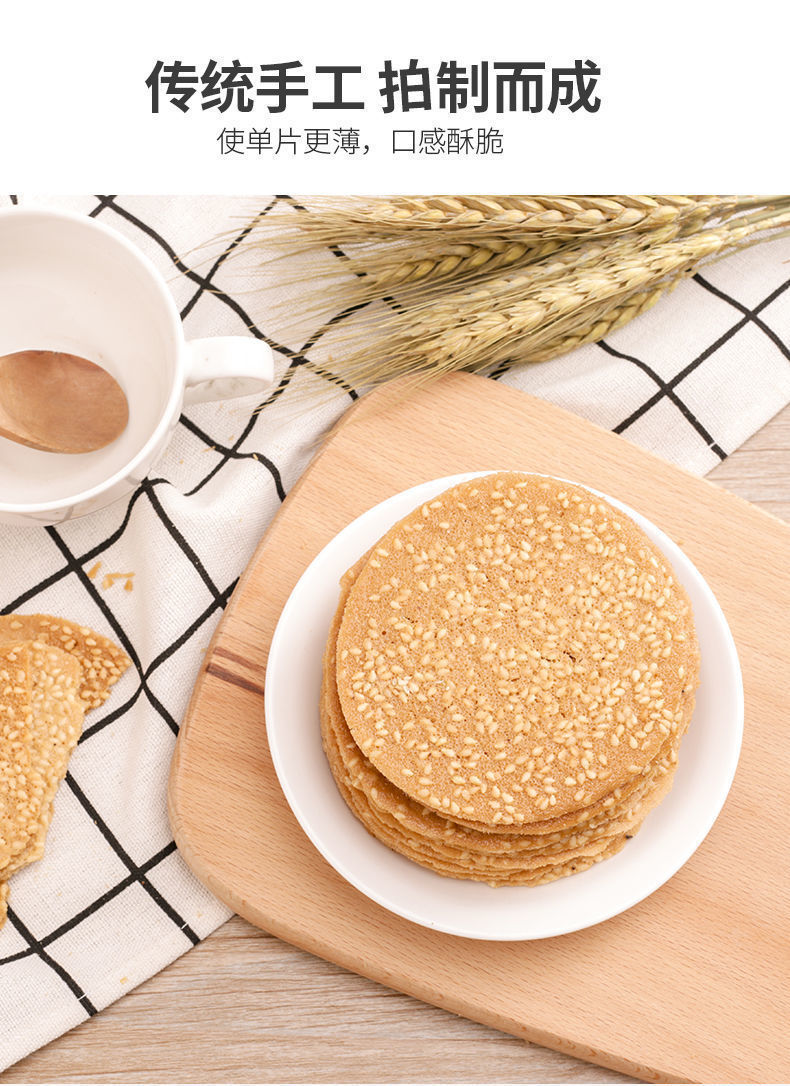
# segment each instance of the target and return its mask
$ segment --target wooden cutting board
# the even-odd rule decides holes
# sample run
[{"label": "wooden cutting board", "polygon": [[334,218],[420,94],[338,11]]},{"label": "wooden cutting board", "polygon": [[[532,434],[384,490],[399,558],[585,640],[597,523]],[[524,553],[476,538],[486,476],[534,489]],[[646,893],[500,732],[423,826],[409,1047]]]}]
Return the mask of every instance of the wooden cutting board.
[{"label": "wooden cutting board", "polygon": [[[170,813],[176,840],[189,865],[210,889],[248,920],[281,938],[391,987],[512,1034],[650,1081],[784,1082],[790,1073],[790,529],[743,501],[556,407],[483,378],[455,374],[409,396],[393,386],[377,392],[348,411],[289,495],[240,582],[209,649],[178,742],[170,783]],[[644,513],[679,543],[711,584],[729,620],[741,659],[746,693],[746,729],[740,764],[729,799],[710,835],[689,863],[653,896],[619,917],[582,932],[533,943],[477,943],[420,928],[369,902],[330,868],[304,836],[281,793],[268,753],[264,720],[264,680],[268,646],[282,606],[306,565],[340,528],[375,503],[424,480],[469,470],[509,467],[564,476],[610,493]]]}]

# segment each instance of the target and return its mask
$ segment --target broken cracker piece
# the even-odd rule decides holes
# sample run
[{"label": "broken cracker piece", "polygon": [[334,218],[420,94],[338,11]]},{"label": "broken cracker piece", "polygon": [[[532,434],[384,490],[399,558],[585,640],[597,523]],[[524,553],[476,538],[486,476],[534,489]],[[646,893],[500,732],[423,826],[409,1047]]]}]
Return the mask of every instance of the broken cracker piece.
[{"label": "broken cracker piece", "polygon": [[38,804],[34,811],[36,822],[24,843],[5,863],[0,862],[0,879],[5,880],[16,871],[41,857],[53,810],[54,799],[58,786],[66,773],[70,756],[81,734],[84,715],[84,704],[79,695],[82,679],[82,668],[75,656],[42,641],[30,644],[31,686],[28,737],[31,769],[39,785]]},{"label": "broken cracker piece", "polygon": [[87,710],[96,708],[106,700],[111,686],[120,678],[131,662],[127,654],[110,640],[88,628],[55,616],[43,614],[23,615],[0,615],[0,644],[10,641],[39,640],[55,646],[75,656],[81,664],[83,672],[80,694]]},{"label": "broken cracker piece", "polygon": [[42,856],[58,786],[66,774],[70,755],[80,736],[86,708],[96,708],[107,698],[110,688],[131,663],[126,654],[106,638],[90,629],[50,615],[0,615],[0,810],[0,928],[6,920],[9,876]]},{"label": "broken cracker piece", "polygon": [[31,645],[23,643],[0,646],[0,781],[4,782],[0,794],[0,870],[24,849],[35,832],[44,797],[44,781],[34,764],[32,726],[32,664]]}]

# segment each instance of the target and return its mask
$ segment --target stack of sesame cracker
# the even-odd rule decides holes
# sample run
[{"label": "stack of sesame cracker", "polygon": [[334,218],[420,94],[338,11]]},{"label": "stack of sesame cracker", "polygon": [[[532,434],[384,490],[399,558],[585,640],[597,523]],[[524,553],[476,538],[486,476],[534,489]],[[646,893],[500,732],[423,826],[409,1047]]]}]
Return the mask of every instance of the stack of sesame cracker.
[{"label": "stack of sesame cracker", "polygon": [[81,734],[85,711],[103,703],[111,686],[129,665],[129,658],[110,641],[91,630],[48,615],[0,615],[0,927],[6,918],[9,879],[14,873],[43,856],[47,831],[52,817],[55,793],[67,770],[70,755]]},{"label": "stack of sesame cracker", "polygon": [[322,739],[338,787],[350,809],[380,842],[442,875],[502,884],[535,885],[579,871],[619,851],[671,787],[680,742],[692,716],[700,660],[690,603],[666,559],[629,517],[579,486],[522,473],[496,473],[453,487],[397,523],[345,577],[326,650],[321,705]]}]

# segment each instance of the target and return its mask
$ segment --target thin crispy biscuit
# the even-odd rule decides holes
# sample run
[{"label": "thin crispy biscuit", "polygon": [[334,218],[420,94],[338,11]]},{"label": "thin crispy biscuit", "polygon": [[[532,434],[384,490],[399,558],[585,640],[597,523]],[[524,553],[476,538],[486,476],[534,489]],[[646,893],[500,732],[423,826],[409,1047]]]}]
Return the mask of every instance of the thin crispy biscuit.
[{"label": "thin crispy biscuit", "polygon": [[409,797],[403,796],[400,807],[383,808],[376,801],[376,789],[365,775],[359,775],[359,760],[341,753],[335,732],[325,715],[323,731],[324,743],[331,769],[343,792],[347,790],[355,795],[355,809],[365,807],[365,824],[375,832],[375,826],[383,826],[386,832],[395,834],[428,856],[438,857],[481,870],[527,870],[550,862],[554,863],[602,852],[614,838],[624,834],[633,835],[653,803],[653,798],[664,780],[671,781],[671,774],[665,775],[645,798],[597,828],[552,835],[499,837],[459,828],[429,809],[419,809]]},{"label": "thin crispy biscuit", "polygon": [[467,862],[458,863],[426,853],[411,841],[397,834],[389,834],[386,829],[368,821],[368,810],[363,806],[358,806],[353,795],[343,795],[347,803],[368,831],[385,845],[409,859],[446,877],[485,882],[493,886],[513,885],[526,886],[536,886],[582,871],[619,851],[625,844],[627,839],[625,835],[616,838],[595,855],[584,855],[555,863],[548,861],[543,865],[526,868],[516,865],[510,870],[496,870],[487,865]]},{"label": "thin crispy biscuit", "polygon": [[[682,731],[667,740],[652,763],[645,767],[644,772],[627,783],[619,786],[590,806],[576,810],[564,816],[529,824],[516,824],[512,819],[493,825],[453,815],[448,818],[436,811],[433,821],[433,832],[442,832],[437,826],[451,826],[452,830],[444,830],[444,836],[462,827],[481,833],[516,839],[521,847],[527,835],[548,835],[547,845],[565,835],[568,830],[594,830],[617,818],[631,817],[633,809],[652,789],[657,776],[662,775],[673,767],[677,759],[677,750],[686,722]],[[370,557],[369,551],[341,579],[339,603],[330,631],[324,659],[325,687],[321,695],[329,704],[323,709],[332,719],[339,746],[354,762],[354,771],[367,776],[369,782],[365,787],[370,801],[405,822],[417,812],[417,819],[426,819],[428,810],[422,802],[412,806],[404,802],[405,794],[380,773],[357,747],[343,716],[335,683],[336,641],[346,602],[356,579]],[[426,832],[421,821],[417,833]]]},{"label": "thin crispy biscuit", "polygon": [[20,868],[37,859],[43,854],[45,837],[51,820],[55,793],[66,772],[70,755],[81,733],[85,708],[79,696],[82,679],[82,669],[76,657],[40,640],[29,645],[31,673],[30,714],[27,743],[31,767],[39,786],[34,807],[35,821],[31,832],[29,824],[26,840],[19,834],[17,841],[24,844],[0,866],[0,879],[4,880]]},{"label": "thin crispy biscuit", "polygon": [[343,753],[346,766],[352,765],[364,778],[364,789],[375,804],[401,818],[404,810],[416,810],[422,819],[417,832],[424,832],[424,819],[429,819],[434,833],[442,833],[441,827],[451,827],[452,832],[467,830],[502,837],[501,848],[509,848],[507,839],[514,838],[522,842],[526,835],[547,835],[547,844],[570,828],[588,827],[594,829],[633,807],[653,787],[656,778],[674,767],[681,734],[663,746],[648,772],[625,787],[618,788],[594,807],[581,809],[567,816],[528,825],[494,827],[456,817],[450,819],[418,803],[404,804],[405,794],[395,787],[362,753],[356,745],[344,720],[335,681],[337,634],[347,599],[355,579],[366,560],[366,555],[341,579],[339,602],[330,630],[324,657],[324,675],[321,710],[328,726],[334,730],[337,744]]},{"label": "thin crispy biscuit", "polygon": [[614,830],[630,830],[636,814],[661,777],[674,768],[675,752],[657,764],[640,789],[596,817],[558,828],[549,834],[541,824],[536,832],[528,826],[498,834],[457,822],[419,804],[401,792],[378,771],[358,749],[342,718],[342,711],[331,687],[331,665],[327,665],[327,679],[321,705],[322,729],[325,746],[330,744],[348,782],[363,791],[369,804],[383,815],[394,818],[406,829],[418,835],[426,835],[461,848],[492,854],[531,850],[553,851],[557,847],[579,846]]},{"label": "thin crispy biscuit", "polygon": [[32,661],[30,644],[22,643],[0,646],[0,780],[4,786],[0,790],[0,870],[22,850],[35,832],[44,796],[44,780],[34,764],[33,749],[31,692],[32,686]]},{"label": "thin crispy biscuit", "polygon": [[[510,832],[508,836],[483,833],[460,826],[398,792],[361,753],[344,723],[334,683],[334,636],[356,570],[351,570],[343,579],[338,610],[327,642],[321,703],[322,738],[331,769],[346,803],[371,833],[390,848],[446,876],[477,879],[497,885],[509,882],[528,885],[570,873],[573,861],[588,861],[613,854],[615,843],[619,847],[636,832],[647,813],[671,787],[672,772],[662,775],[646,796],[593,829],[534,836]],[[389,803],[379,803],[383,793],[389,798]]]},{"label": "thin crispy biscuit", "polygon": [[[612,819],[625,809],[631,810],[653,786],[656,774],[663,774],[675,765],[678,747],[683,730],[669,737],[654,760],[641,775],[615,788],[589,807],[581,807],[561,817],[520,824],[505,815],[496,825],[462,817],[453,812],[444,819],[438,811],[440,823],[488,834],[496,834],[522,842],[525,834],[546,834],[554,838],[572,828],[579,829],[584,824],[590,829],[598,829],[601,824]],[[352,748],[362,770],[368,773],[374,787],[365,788],[375,804],[394,811],[399,819],[405,810],[412,810],[403,804],[404,793],[377,770],[356,745],[342,714],[335,678],[337,637],[348,598],[355,581],[371,556],[369,552],[341,577],[339,603],[329,634],[324,661],[325,680],[329,671],[334,672],[328,689],[322,695],[330,702],[326,710],[334,719],[340,747],[344,750]],[[415,809],[425,815],[428,809],[420,802]],[[693,705],[693,689],[689,696]]]},{"label": "thin crispy biscuit", "polygon": [[82,681],[79,693],[87,709],[95,708],[102,704],[109,695],[110,687],[120,678],[131,662],[128,656],[111,641],[91,629],[55,616],[43,614],[23,615],[14,614],[0,616],[0,642],[30,640],[44,641],[70,653],[77,658],[82,668]]},{"label": "thin crispy biscuit", "polygon": [[337,686],[346,723],[363,754],[400,790],[448,817],[490,826],[577,820],[579,810],[609,809],[650,777],[656,757],[675,748],[691,716],[698,669],[698,652],[689,602],[663,556],[628,517],[581,487],[517,473],[500,473],[453,487],[396,524],[375,546],[349,594],[338,636]]},{"label": "thin crispy biscuit", "polygon": [[0,794],[0,927],[7,916],[8,878],[18,870],[42,856],[57,789],[67,770],[69,757],[81,733],[85,705],[80,695],[82,691],[94,706],[105,700],[109,687],[129,664],[125,654],[94,632],[48,615],[0,616],[0,781],[4,782]]},{"label": "thin crispy biscuit", "polygon": [[649,809],[656,805],[671,786],[671,774],[667,774],[661,785],[630,821],[619,827],[620,831],[583,843],[570,836],[565,846],[554,845],[543,853],[534,851],[523,853],[516,848],[511,852],[492,856],[469,849],[454,848],[441,838],[421,837],[376,811],[362,791],[351,786],[333,756],[331,737],[327,745],[328,758],[339,789],[347,804],[371,834],[395,851],[446,876],[486,881],[493,885],[534,885],[584,869],[592,863],[611,855],[636,833]]},{"label": "thin crispy biscuit", "polygon": [[[342,686],[337,667],[338,648],[342,651],[342,634],[358,579],[370,568],[380,569],[392,554],[381,554],[381,543],[361,559],[342,579],[339,603],[326,646],[320,708],[322,737],[330,768],[347,805],[371,834],[395,851],[443,875],[485,881],[493,885],[536,885],[581,870],[618,851],[638,830],[647,814],[664,798],[672,786],[679,745],[692,714],[697,677],[698,657],[690,609],[668,621],[673,637],[664,636],[653,655],[659,663],[646,667],[645,681],[635,691],[651,709],[668,708],[662,716],[661,736],[643,744],[642,758],[627,753],[619,758],[619,773],[599,775],[610,780],[608,791],[602,788],[590,804],[583,801],[591,795],[588,791],[563,813],[541,816],[532,821],[516,817],[493,819],[489,813],[487,822],[451,809],[419,801],[410,789],[402,790],[360,747],[346,720],[341,698]],[[381,602],[376,592],[365,598],[362,613],[369,617],[357,640],[359,659],[368,651],[367,679],[372,689],[378,680],[395,677],[402,687],[407,674],[423,680],[427,669],[436,663],[436,645],[442,637],[427,638],[428,645],[420,645],[422,674],[400,668],[397,652],[375,645],[376,635],[365,606]],[[663,582],[655,572],[659,563],[658,552],[650,544],[638,554],[637,571],[647,586],[638,585],[637,598],[645,598],[658,610],[666,606],[673,586],[682,605],[686,595],[671,580]],[[391,575],[383,587],[395,612],[406,610],[405,621],[410,636],[421,629],[415,622],[416,609],[407,605],[411,594],[404,589],[405,579]],[[404,721],[390,710],[398,708],[393,700],[378,717],[389,717],[377,731],[377,740],[393,737],[392,750],[405,762],[397,729]],[[654,682],[662,661],[673,655],[674,650],[664,651],[674,636],[680,645],[681,670],[663,686]],[[428,693],[437,718],[447,720],[447,698],[443,699],[441,666],[447,662],[440,658]],[[633,638],[655,648],[659,627],[624,622],[622,627],[636,633]],[[414,561],[422,563],[436,553],[404,543],[399,548],[396,541],[391,550],[410,553]],[[456,541],[449,519],[440,525],[452,551]],[[491,627],[483,620],[473,623],[477,633],[484,634]],[[648,727],[643,735],[637,731],[633,737],[638,741],[647,737],[653,729]],[[500,500],[505,488],[498,481],[495,499]],[[381,706],[383,700],[366,691],[372,702]],[[552,613],[562,627],[562,608]],[[419,514],[428,520],[433,503]],[[614,735],[630,737],[625,725]],[[606,669],[606,661],[599,661],[598,677]],[[620,547],[618,554],[630,557],[627,547]],[[594,583],[605,590],[608,584],[597,579]],[[546,487],[540,486],[540,499],[545,500]],[[447,602],[454,598],[455,590],[450,588]],[[606,612],[605,602],[598,601],[597,607]],[[503,792],[502,780],[492,781]],[[604,512],[596,503],[591,512]],[[435,754],[428,743],[428,759]],[[585,779],[594,781],[599,774],[595,773]],[[513,652],[499,659],[513,659]],[[492,564],[501,571],[503,562]],[[528,635],[518,634],[528,644]],[[594,745],[587,741],[584,752]],[[616,765],[618,758],[607,759]]]},{"label": "thin crispy biscuit", "polygon": [[[523,851],[515,843],[511,851],[493,855],[470,848],[454,847],[441,838],[420,836],[406,829],[394,819],[382,814],[372,807],[364,793],[352,786],[348,789],[353,796],[355,808],[371,832],[401,852],[421,855],[429,865],[436,862],[455,865],[456,877],[465,877],[466,872],[474,871],[484,877],[496,878],[506,873],[527,873],[545,866],[559,866],[576,859],[596,856],[608,851],[612,843],[622,837],[632,837],[637,831],[650,808],[656,805],[671,786],[671,775],[668,774],[650,797],[630,819],[625,819],[616,826],[609,827],[607,832],[588,840],[571,835],[566,840],[543,850],[539,848],[529,848]],[[348,788],[348,782],[338,774],[344,785]]]},{"label": "thin crispy biscuit", "polygon": [[415,859],[420,858],[427,865],[459,878],[469,877],[473,873],[485,881],[513,875],[529,877],[531,872],[540,871],[584,857],[590,857],[608,850],[616,834],[600,838],[585,844],[577,845],[573,839],[545,848],[519,848],[517,839],[510,841],[510,850],[488,853],[486,839],[479,850],[471,845],[467,847],[451,844],[444,838],[418,834],[405,827],[395,818],[384,813],[373,806],[364,792],[349,781],[336,761],[331,738],[327,745],[327,754],[338,786],[347,803],[371,833],[396,851]]}]

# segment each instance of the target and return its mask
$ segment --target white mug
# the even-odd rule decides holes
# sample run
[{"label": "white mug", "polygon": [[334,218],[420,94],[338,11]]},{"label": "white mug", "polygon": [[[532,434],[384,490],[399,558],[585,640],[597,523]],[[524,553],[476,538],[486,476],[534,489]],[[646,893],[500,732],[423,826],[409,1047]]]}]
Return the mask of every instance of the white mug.
[{"label": "white mug", "polygon": [[173,297],[156,268],[139,249],[117,232],[86,216],[42,209],[12,208],[0,211],[0,355],[26,349],[59,350],[84,357],[106,368],[123,388],[129,402],[129,422],[123,434],[108,447],[89,454],[70,455],[41,452],[0,437],[0,521],[18,524],[55,524],[106,506],[136,488],[163,452],[184,404],[263,392],[273,381],[273,357],[268,345],[252,337],[218,337],[187,342]]}]

